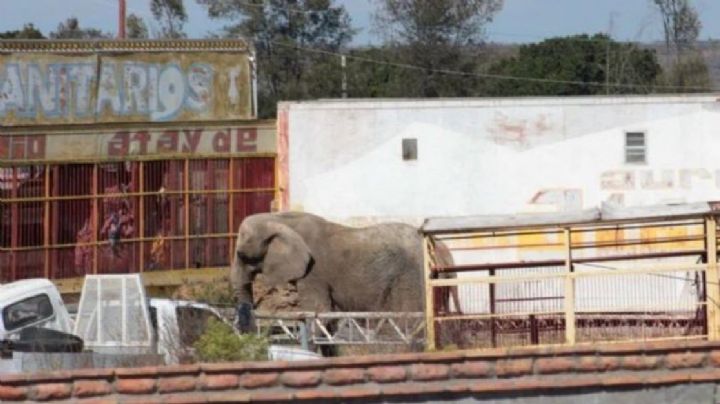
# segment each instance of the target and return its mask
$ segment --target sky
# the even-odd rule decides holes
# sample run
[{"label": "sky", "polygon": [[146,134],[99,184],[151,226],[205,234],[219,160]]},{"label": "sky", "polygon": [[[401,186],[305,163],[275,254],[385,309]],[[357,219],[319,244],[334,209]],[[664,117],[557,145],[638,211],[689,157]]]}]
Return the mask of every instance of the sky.
[{"label": "sky", "polygon": [[[535,42],[548,37],[586,33],[609,32],[616,40],[645,42],[657,41],[663,39],[660,19],[650,0],[505,0],[504,6],[487,27],[487,37],[489,41],[510,43]],[[78,17],[82,26],[99,28],[108,32],[116,32],[117,22],[117,0],[0,0],[0,31],[19,29],[25,22],[32,22],[46,34],[56,28],[59,22],[70,16]],[[358,32],[355,39],[356,44],[376,43],[380,40],[372,28],[373,0],[335,0],[346,7]],[[190,17],[185,29],[190,37],[202,37],[221,28],[225,22],[209,19],[204,9],[193,0],[184,0]],[[699,12],[703,25],[701,39],[720,38],[720,24],[714,23],[720,19],[720,0],[693,0],[694,4]],[[149,10],[149,0],[127,0],[128,12],[137,14],[149,21],[152,17]],[[151,31],[157,29],[157,25],[150,22]]]}]

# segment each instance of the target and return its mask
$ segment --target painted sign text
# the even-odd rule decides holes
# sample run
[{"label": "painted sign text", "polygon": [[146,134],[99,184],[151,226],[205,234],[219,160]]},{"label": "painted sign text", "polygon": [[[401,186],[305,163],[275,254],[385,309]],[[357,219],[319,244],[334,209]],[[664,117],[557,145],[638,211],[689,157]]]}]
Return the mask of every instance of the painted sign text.
[{"label": "painted sign text", "polygon": [[29,124],[126,122],[159,122],[219,119],[242,119],[253,118],[249,100],[250,86],[247,58],[242,55],[208,54],[188,58],[176,58],[167,55],[145,54],[96,58],[91,56],[60,57],[49,55],[28,56],[0,55],[0,125]]}]

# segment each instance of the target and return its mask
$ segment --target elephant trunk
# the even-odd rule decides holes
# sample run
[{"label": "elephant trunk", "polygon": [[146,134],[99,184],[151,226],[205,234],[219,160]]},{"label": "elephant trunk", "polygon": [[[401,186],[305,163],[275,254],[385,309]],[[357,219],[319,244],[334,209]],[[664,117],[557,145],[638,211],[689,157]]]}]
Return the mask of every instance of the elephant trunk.
[{"label": "elephant trunk", "polygon": [[246,269],[240,259],[235,256],[231,270],[233,284],[237,300],[236,315],[237,318],[238,330],[243,333],[247,333],[255,331],[255,323],[253,313],[254,304],[253,299],[252,283],[253,279],[250,271]]}]

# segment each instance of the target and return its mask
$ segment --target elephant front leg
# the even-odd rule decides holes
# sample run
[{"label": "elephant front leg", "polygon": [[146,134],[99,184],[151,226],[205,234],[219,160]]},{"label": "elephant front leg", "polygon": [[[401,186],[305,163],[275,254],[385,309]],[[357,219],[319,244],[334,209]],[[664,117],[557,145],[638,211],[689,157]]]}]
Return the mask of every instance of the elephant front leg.
[{"label": "elephant front leg", "polygon": [[[299,309],[303,311],[310,311],[316,313],[324,313],[333,311],[333,306],[330,291],[327,286],[304,282],[297,283]],[[338,350],[336,346],[332,345],[315,345],[314,341],[309,341],[308,345],[310,350],[319,351],[325,357],[331,357],[338,356]],[[323,324],[329,334],[334,335],[337,331],[337,327],[334,321],[330,321]],[[310,340],[314,340],[313,336],[308,335]]]},{"label": "elephant front leg", "polygon": [[333,307],[330,290],[326,285],[322,285],[306,282],[297,282],[298,298],[298,303],[300,310],[304,311],[321,312],[329,312],[333,310]]}]

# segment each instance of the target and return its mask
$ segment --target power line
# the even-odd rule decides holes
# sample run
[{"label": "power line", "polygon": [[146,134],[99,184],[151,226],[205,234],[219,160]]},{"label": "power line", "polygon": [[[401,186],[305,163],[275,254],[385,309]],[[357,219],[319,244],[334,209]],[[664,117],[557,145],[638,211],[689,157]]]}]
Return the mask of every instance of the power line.
[{"label": "power line", "polygon": [[289,11],[298,14],[313,14],[329,12],[332,11],[328,9],[322,10],[307,10],[288,5],[286,6],[277,6],[270,3],[266,3],[264,2],[261,4],[252,3],[247,1],[239,0],[235,0],[235,3],[264,10],[266,6],[278,10]]},{"label": "power line", "polygon": [[[601,82],[566,80],[520,76],[474,72],[465,72],[456,70],[446,69],[427,68],[422,66],[397,62],[383,61],[366,57],[331,51],[320,49],[304,47],[270,40],[269,42],[282,47],[290,48],[307,52],[335,56],[341,56],[345,55],[347,59],[355,60],[368,63],[395,67],[412,70],[429,72],[448,75],[510,81],[520,81],[551,84],[562,84],[584,86],[599,87],[604,88],[607,83]],[[607,86],[615,88],[646,89],[683,90],[708,91],[715,91],[713,88],[696,86],[656,85],[649,85],[633,83],[611,83]]]}]

